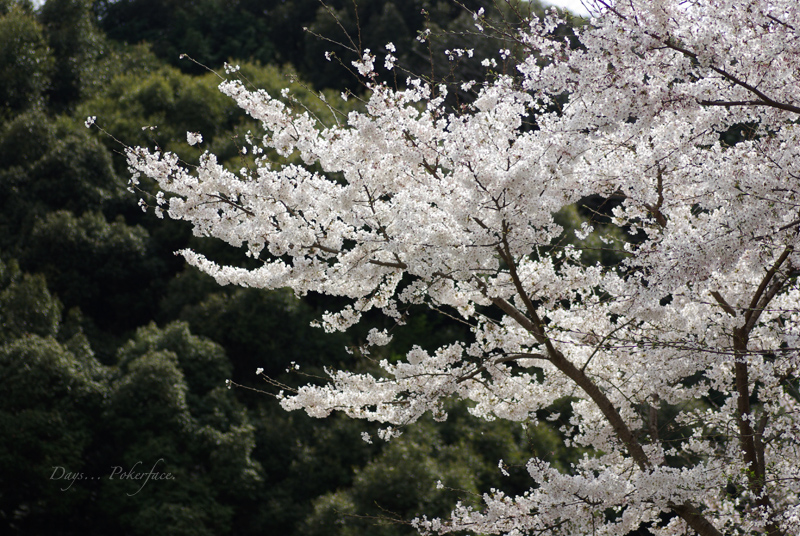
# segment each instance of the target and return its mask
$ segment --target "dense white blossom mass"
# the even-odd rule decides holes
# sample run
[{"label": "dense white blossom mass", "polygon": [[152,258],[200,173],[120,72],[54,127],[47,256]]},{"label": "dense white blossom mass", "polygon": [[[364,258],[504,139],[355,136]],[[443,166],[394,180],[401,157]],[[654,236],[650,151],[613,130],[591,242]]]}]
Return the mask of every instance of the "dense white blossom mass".
[{"label": "dense white blossom mass", "polygon": [[[380,82],[378,57],[366,49],[354,65],[370,89],[366,108],[329,127],[262,91],[251,91],[236,79],[222,82],[220,89],[263,125],[263,135],[249,137],[256,167],[229,171],[207,152],[196,167],[183,166],[175,155],[135,148],[127,156],[135,178],[149,176],[166,192],[157,202],[170,217],[190,221],[197,235],[217,237],[263,261],[257,270],[220,265],[191,250],[182,252],[187,261],[223,283],[267,289],[290,287],[300,296],[310,291],[349,298],[349,305],[320,319],[325,330],[347,330],[372,308],[400,321],[406,304],[423,304],[460,315],[473,326],[473,338],[429,352],[414,347],[401,362],[382,362],[383,375],[330,370],[330,383],[283,394],[282,406],[321,417],[336,411],[386,424],[380,436],[388,438],[427,412],[446,419],[441,402],[449,397],[467,400],[475,417],[531,422],[555,401],[570,396],[572,412],[566,443],[590,452],[566,474],[538,458],[530,459],[531,490],[519,497],[487,491],[482,510],[459,505],[449,519],[416,519],[421,532],[470,531],[487,534],[624,535],[644,525],[655,535],[800,535],[800,397],[798,393],[800,274],[800,4],[795,0],[628,0],[621,2],[590,0],[593,17],[572,42],[556,36],[557,14],[533,21],[512,37],[528,53],[516,72],[462,85],[476,94],[470,105],[457,110],[447,105],[447,88],[410,78],[404,90]],[[607,244],[627,252],[621,266],[588,265],[571,245],[542,255],[563,233],[553,214],[592,195],[619,200],[612,221],[633,238]],[[373,329],[368,344],[386,345],[391,335]],[[277,154],[304,164],[276,164],[267,156]],[[490,68],[510,52],[503,50],[485,62]]]}]

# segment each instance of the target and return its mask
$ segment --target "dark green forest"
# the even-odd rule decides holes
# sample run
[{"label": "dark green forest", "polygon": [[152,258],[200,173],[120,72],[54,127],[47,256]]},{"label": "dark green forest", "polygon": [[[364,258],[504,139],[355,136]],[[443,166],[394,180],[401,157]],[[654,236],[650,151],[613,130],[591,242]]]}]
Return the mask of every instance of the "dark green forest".
[{"label": "dark green forest", "polygon": [[[480,494],[494,487],[521,494],[529,485],[524,464],[532,453],[568,470],[570,460],[559,445],[558,422],[535,426],[472,420],[465,407],[453,407],[446,423],[420,422],[389,443],[365,443],[360,434],[375,431],[371,424],[336,416],[321,420],[283,411],[255,370],[291,387],[356,358],[344,349],[360,345],[367,330],[331,336],[309,324],[337,304],[329,298],[219,286],[212,279],[187,266],[172,252],[189,246],[228,264],[249,262],[242,254],[214,241],[193,236],[189,227],[141,210],[138,192],[129,191],[124,146],[157,145],[192,161],[202,150],[186,145],[186,131],[202,132],[204,145],[234,168],[243,165],[240,138],[256,127],[217,88],[224,61],[240,65],[244,79],[275,94],[291,83],[300,102],[324,119],[331,111],[317,98],[320,92],[344,110],[359,100],[335,101],[344,89],[358,95],[360,86],[346,69],[354,52],[318,37],[323,36],[358,50],[396,44],[401,67],[439,79],[471,75],[471,65],[455,66],[440,58],[447,47],[499,48],[491,39],[472,43],[470,14],[454,3],[423,0],[372,0],[319,2],[315,0],[48,0],[38,8],[27,0],[0,0],[0,375],[4,386],[0,406],[0,532],[5,534],[236,535],[399,535],[416,533],[407,522],[419,514],[446,515],[457,500],[480,504]],[[468,335],[468,328],[431,313],[415,311],[381,358],[397,358],[415,344],[428,348]],[[581,224],[578,209],[560,216],[568,231]],[[488,14],[513,22],[521,5]],[[415,39],[425,27],[442,36],[424,45]],[[92,115],[106,133],[83,124]],[[336,50],[336,61],[325,62],[324,51]],[[496,465],[501,458],[511,474],[505,477]],[[226,380],[264,392],[226,385]]]}]

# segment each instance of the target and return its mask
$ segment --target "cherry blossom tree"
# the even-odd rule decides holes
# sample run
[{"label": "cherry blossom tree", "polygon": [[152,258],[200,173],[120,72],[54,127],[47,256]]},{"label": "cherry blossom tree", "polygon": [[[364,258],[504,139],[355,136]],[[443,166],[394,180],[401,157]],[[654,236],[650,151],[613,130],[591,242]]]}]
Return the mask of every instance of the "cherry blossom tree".
[{"label": "cherry blossom tree", "polygon": [[[251,90],[234,78],[219,87],[263,126],[263,132],[249,134],[247,148],[256,165],[228,171],[208,152],[192,167],[173,154],[136,148],[127,153],[135,186],[143,175],[158,182],[155,210],[192,223],[197,235],[218,237],[261,261],[256,269],[220,265],[191,250],[181,252],[188,262],[225,284],[340,296],[349,300],[343,309],[323,315],[321,325],[326,331],[347,330],[374,308],[402,324],[406,307],[420,304],[459,315],[472,326],[472,338],[428,352],[416,346],[400,361],[381,360],[378,374],[329,369],[329,382],[280,393],[282,407],[322,418],[334,411],[380,423],[386,440],[427,412],[445,420],[445,399],[465,399],[477,418],[534,422],[559,399],[572,401],[568,422],[561,430],[566,446],[588,452],[567,474],[536,457],[528,462],[532,488],[519,497],[488,490],[479,509],[458,504],[449,519],[416,519],[422,533],[462,531],[490,534],[623,535],[643,527],[658,535],[799,534],[800,530],[800,398],[798,391],[800,291],[796,282],[800,267],[800,7],[795,0],[586,0],[594,16],[571,40],[558,36],[556,11],[506,36],[525,56],[513,71],[462,85],[475,99],[459,108],[448,101],[448,87],[411,77],[402,88],[382,81],[375,64],[394,67],[391,43],[384,54],[363,50],[354,65],[369,91],[365,108],[329,125],[267,93]],[[624,251],[624,260],[617,266],[584,263],[580,248],[566,244],[553,214],[590,196],[617,200],[612,221],[630,240],[601,236],[607,247]],[[386,345],[392,334],[372,328],[367,344]],[[511,51],[503,50],[483,63],[491,72]],[[599,233],[587,223],[575,234]],[[485,23],[481,12],[475,12],[476,27]]]}]

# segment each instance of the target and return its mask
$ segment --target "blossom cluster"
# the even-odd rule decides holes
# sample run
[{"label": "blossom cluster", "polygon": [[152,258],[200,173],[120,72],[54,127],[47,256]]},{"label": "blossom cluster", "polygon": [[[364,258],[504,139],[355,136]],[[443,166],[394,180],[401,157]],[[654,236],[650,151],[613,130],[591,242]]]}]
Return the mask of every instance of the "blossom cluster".
[{"label": "blossom cluster", "polygon": [[[410,303],[451,310],[472,325],[473,338],[429,352],[415,346],[401,362],[381,362],[382,375],[330,370],[328,385],[309,385],[282,397],[282,406],[322,417],[334,411],[387,424],[380,436],[388,439],[429,411],[444,419],[443,400],[465,399],[477,418],[535,422],[541,410],[568,396],[573,403],[564,442],[590,452],[566,474],[535,458],[529,462],[532,490],[514,498],[495,490],[484,495],[485,509],[458,506],[449,520],[417,519],[420,531],[507,534],[535,533],[624,535],[644,525],[658,535],[699,534],[800,534],[800,396],[797,392],[800,246],[800,9],[794,0],[589,1],[594,17],[574,34],[581,46],[553,36],[563,22],[555,12],[530,23],[513,38],[530,53],[514,73],[465,83],[476,92],[475,100],[458,112],[447,107],[447,88],[412,78],[400,90],[381,83],[369,49],[354,64],[370,91],[364,112],[351,112],[341,124],[326,127],[265,92],[249,90],[238,80],[225,80],[219,88],[263,126],[263,137],[249,139],[257,166],[234,173],[206,152],[195,168],[184,167],[174,155],[137,148],[127,154],[132,172],[153,178],[169,197],[163,207],[170,217],[191,222],[197,235],[216,237],[264,261],[255,270],[220,265],[194,251],[182,251],[186,261],[226,284],[346,297],[350,305],[322,317],[325,330],[346,330],[374,308],[401,322],[401,309]],[[617,200],[612,222],[630,236],[620,266],[587,265],[576,247],[560,245],[563,231],[553,217],[559,210],[592,196]],[[388,344],[389,333],[372,330],[367,344]],[[296,157],[292,164],[271,162],[267,154]],[[578,232],[582,238],[595,231],[586,224]],[[727,134],[742,131],[737,141],[725,142]],[[189,143],[203,139],[189,132]]]}]

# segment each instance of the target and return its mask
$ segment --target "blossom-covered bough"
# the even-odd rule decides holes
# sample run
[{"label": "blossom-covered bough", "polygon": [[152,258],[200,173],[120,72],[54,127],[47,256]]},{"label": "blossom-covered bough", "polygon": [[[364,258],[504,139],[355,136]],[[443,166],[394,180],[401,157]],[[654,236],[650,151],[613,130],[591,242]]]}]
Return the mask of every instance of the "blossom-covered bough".
[{"label": "blossom-covered bough", "polygon": [[[455,311],[473,326],[473,339],[428,352],[416,347],[400,362],[382,362],[381,376],[331,370],[328,385],[309,385],[282,397],[282,406],[322,417],[333,411],[384,423],[386,437],[428,412],[444,419],[444,399],[467,399],[475,417],[535,421],[537,412],[568,396],[572,403],[570,425],[563,430],[569,447],[585,447],[589,453],[566,474],[535,458],[530,460],[531,490],[515,498],[493,489],[481,510],[459,505],[448,520],[416,519],[421,532],[471,531],[489,534],[623,535],[642,526],[659,535],[800,534],[800,399],[798,392],[800,290],[796,282],[800,267],[800,4],[795,0],[591,0],[594,19],[576,32],[580,45],[553,37],[558,17],[536,20],[513,37],[527,55],[515,72],[473,85],[475,101],[456,113],[446,102],[446,88],[414,80],[398,91],[380,82],[369,50],[356,65],[370,89],[366,111],[350,113],[339,125],[325,126],[267,94],[227,80],[219,87],[264,126],[263,138],[252,134],[250,151],[260,158],[252,169],[229,171],[206,153],[195,168],[181,165],[176,156],[137,148],[128,153],[134,176],[147,175],[160,185],[159,205],[170,217],[191,221],[198,235],[217,237],[263,261],[258,269],[221,266],[192,251],[182,251],[188,262],[227,284],[344,296],[351,305],[322,319],[326,330],[344,330],[375,308],[400,321],[407,303]],[[636,239],[608,244],[627,251],[620,266],[585,265],[577,248],[567,246],[542,254],[563,233],[552,215],[590,195],[619,199],[612,222]],[[271,151],[301,159],[305,165],[274,164],[265,155]],[[384,345],[391,335],[373,329],[368,343]]]}]

